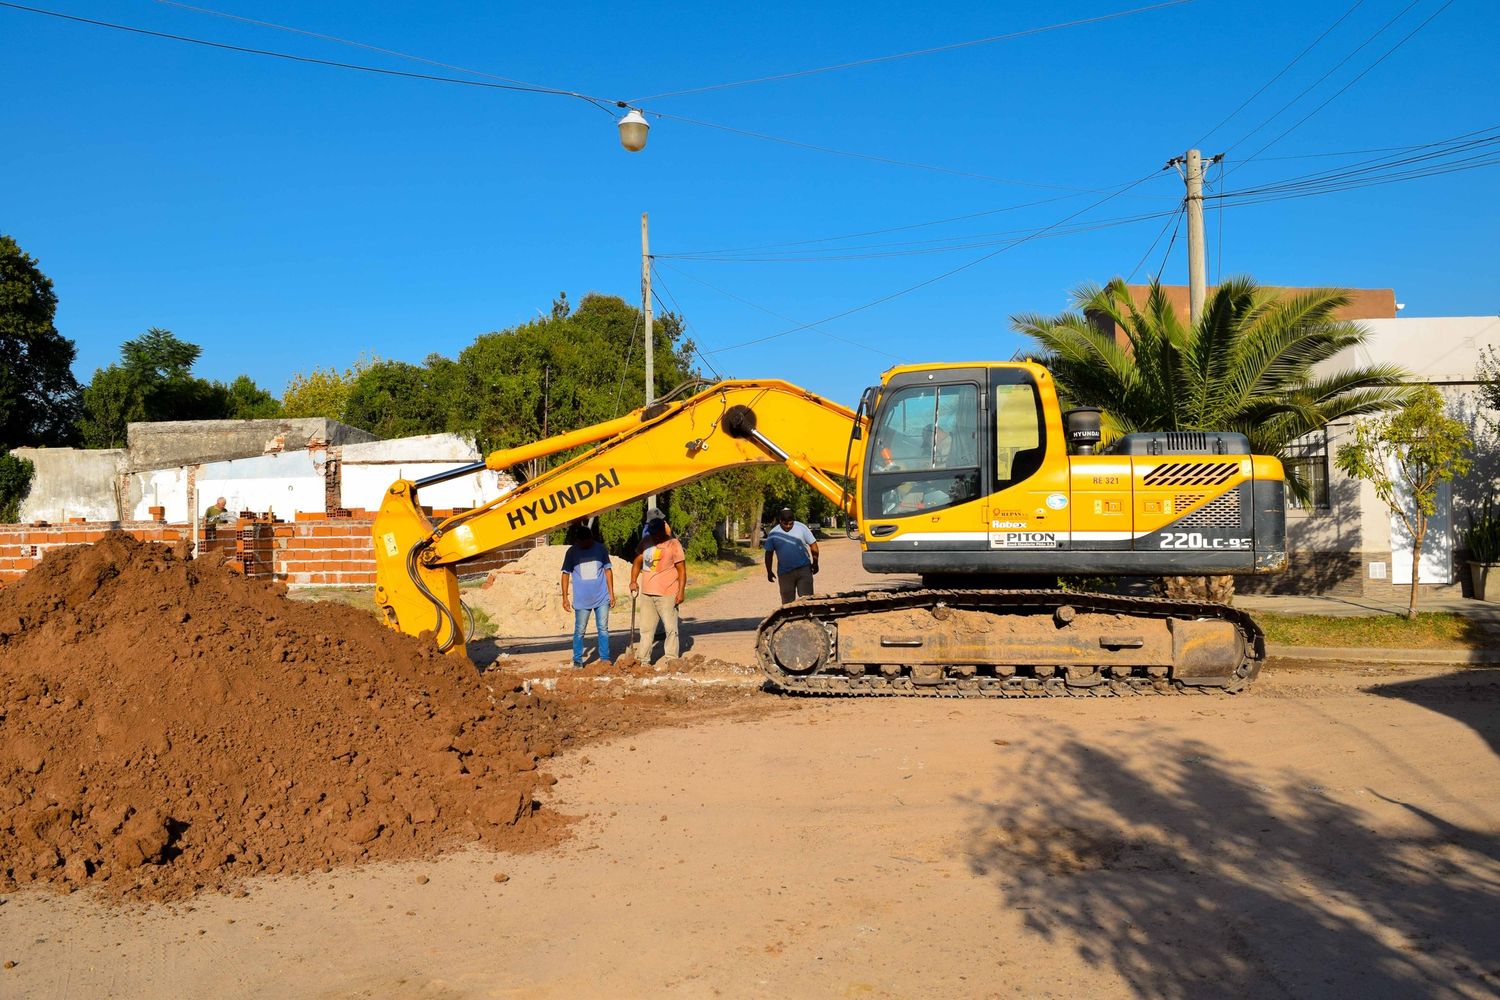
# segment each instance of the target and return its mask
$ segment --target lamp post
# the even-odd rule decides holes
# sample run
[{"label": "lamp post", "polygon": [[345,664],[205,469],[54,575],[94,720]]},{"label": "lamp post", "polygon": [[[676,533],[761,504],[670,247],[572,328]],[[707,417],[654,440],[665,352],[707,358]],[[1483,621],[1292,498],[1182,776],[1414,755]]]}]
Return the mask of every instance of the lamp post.
[{"label": "lamp post", "polygon": [[626,114],[617,121],[622,145],[628,152],[639,152],[645,148],[650,125],[639,109],[629,108]]}]

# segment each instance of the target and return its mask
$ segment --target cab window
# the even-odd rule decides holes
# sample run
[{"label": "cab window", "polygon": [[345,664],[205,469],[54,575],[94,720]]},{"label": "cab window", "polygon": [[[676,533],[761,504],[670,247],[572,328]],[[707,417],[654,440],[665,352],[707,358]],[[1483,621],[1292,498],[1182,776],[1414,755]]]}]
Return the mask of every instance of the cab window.
[{"label": "cab window", "polygon": [[978,387],[972,384],[916,386],[897,391],[881,409],[872,444],[871,481],[872,516],[893,516],[937,509],[978,498],[979,490]]}]

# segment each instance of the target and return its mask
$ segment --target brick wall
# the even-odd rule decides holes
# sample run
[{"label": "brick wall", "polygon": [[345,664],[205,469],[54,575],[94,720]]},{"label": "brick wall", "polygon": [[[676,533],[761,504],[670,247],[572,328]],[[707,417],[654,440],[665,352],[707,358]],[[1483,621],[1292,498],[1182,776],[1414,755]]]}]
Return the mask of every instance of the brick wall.
[{"label": "brick wall", "polygon": [[[259,578],[273,578],[291,585],[370,586],[375,583],[375,563],[371,519],[338,518],[284,522],[241,519],[236,526],[206,526],[199,538],[199,559],[223,561],[227,570]],[[108,530],[120,529],[143,541],[175,543],[191,536],[191,526],[139,522],[119,524],[91,523],[43,527],[0,525],[0,585],[17,580],[48,552],[64,546],[97,542]],[[464,562],[456,567],[461,576],[486,573],[516,560],[545,538],[538,538]]]}]

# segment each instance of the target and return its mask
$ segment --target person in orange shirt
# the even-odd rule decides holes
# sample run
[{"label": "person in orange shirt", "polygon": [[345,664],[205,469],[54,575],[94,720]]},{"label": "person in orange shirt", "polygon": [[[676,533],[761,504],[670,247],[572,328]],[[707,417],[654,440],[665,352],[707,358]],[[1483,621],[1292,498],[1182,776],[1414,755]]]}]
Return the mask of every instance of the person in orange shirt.
[{"label": "person in orange shirt", "polygon": [[686,574],[685,556],[680,542],[668,534],[665,519],[655,517],[648,523],[647,534],[632,564],[630,591],[641,598],[640,648],[635,651],[637,660],[649,666],[658,620],[663,625],[666,633],[663,648],[665,657],[676,658],[680,656],[679,607],[685,596]]}]

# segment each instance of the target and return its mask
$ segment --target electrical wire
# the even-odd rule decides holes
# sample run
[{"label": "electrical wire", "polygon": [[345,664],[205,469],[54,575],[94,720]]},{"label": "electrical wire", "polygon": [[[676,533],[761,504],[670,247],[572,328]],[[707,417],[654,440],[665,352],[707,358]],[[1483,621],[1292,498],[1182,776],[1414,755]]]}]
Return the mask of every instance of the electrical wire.
[{"label": "electrical wire", "polygon": [[[667,305],[656,292],[656,285],[653,283],[652,294],[664,312],[672,312],[683,322],[684,328],[691,337],[694,332],[692,325],[687,319],[685,314],[667,286],[653,262],[651,271],[656,281],[671,299],[673,308],[669,310]],[[691,341],[695,354],[714,375],[716,380],[722,381],[723,377],[702,352],[698,345],[696,336]]]},{"label": "electrical wire", "polygon": [[386,48],[367,43],[234,14],[213,9],[191,5],[177,0],[154,0],[159,4],[238,22],[272,29],[353,47],[450,70],[514,84],[530,88],[549,89],[543,85],[444,62],[405,52]]},{"label": "electrical wire", "polygon": [[861,304],[809,323],[805,323],[779,332],[715,350],[710,353],[719,354],[774,340],[855,314],[896,299],[970,269],[997,256],[1118,197],[1161,172],[1154,171],[1135,180],[1033,235],[1021,238],[967,262],[916,283]]},{"label": "electrical wire", "polygon": [[1181,223],[1186,214],[1185,210],[1177,216],[1177,224],[1173,229],[1172,235],[1164,253],[1162,260],[1155,277],[1155,281],[1159,284],[1166,265],[1180,230]]},{"label": "electrical wire", "polygon": [[[1222,258],[1224,241],[1223,237],[1224,217],[1224,207],[1221,202],[1217,207],[1218,223],[1218,232],[1216,240],[1217,254],[1214,282],[1216,286],[1222,280]],[[1222,156],[1218,158],[1219,171],[1218,190],[1222,191],[1225,175],[1225,160]]]},{"label": "electrical wire", "polygon": [[621,398],[625,376],[628,371],[633,351],[633,345],[636,332],[640,325],[641,315],[640,310],[634,310],[634,316],[632,328],[627,344],[627,353],[624,364],[621,368],[614,405],[613,417],[619,417]]},{"label": "electrical wire", "polygon": [[[668,264],[662,264],[667,268],[717,293],[786,323],[800,323],[797,319],[789,317],[704,280],[681,268]],[[901,362],[906,358],[857,341],[841,337],[824,330],[815,330],[819,335],[842,344]]]},{"label": "electrical wire", "polygon": [[1284,75],[1366,1],[1357,0],[1345,12],[1280,70],[1232,111],[1201,136],[1193,143],[1194,147],[1202,146],[1206,139],[1225,125]]},{"label": "electrical wire", "polygon": [[1451,6],[1454,0],[1448,0],[1372,63],[1337,91],[1306,115],[1251,155],[1240,162],[1240,166],[1254,160],[1264,151],[1279,142],[1356,84],[1408,41]]},{"label": "electrical wire", "polygon": [[1332,67],[1264,120],[1225,149],[1225,153],[1233,150],[1269,124],[1330,77],[1362,50],[1373,42],[1422,0],[1409,0],[1411,1]]},{"label": "electrical wire", "polygon": [[708,121],[649,109],[642,114],[661,119],[821,153],[889,165],[922,170],[953,176],[999,184],[1066,191],[1082,194],[1106,193],[1107,189],[1084,188],[1073,186],[1000,177],[943,166],[893,158],[876,154],[847,150]]},{"label": "electrical wire", "polygon": [[1170,0],[1162,3],[1049,25],[917,50],[862,59],[819,67],[650,95],[631,99],[632,104],[797,78],[979,46],[1079,26],[1103,22],[1191,3],[1193,0]]},{"label": "electrical wire", "polygon": [[1126,279],[1126,283],[1133,281],[1136,274],[1145,263],[1165,235],[1167,231],[1173,224],[1174,219],[1179,219],[1181,211],[1185,210],[1185,200],[1179,211],[1169,216],[1163,226],[1142,257],[1131,271]]},{"label": "electrical wire", "polygon": [[611,102],[573,91],[529,85],[461,79],[323,59],[270,50],[237,45],[88,18],[0,0],[0,7],[38,14],[72,22],[113,29],[129,33],[245,54],[269,57],[288,61],[394,77],[452,84],[479,88],[577,98],[614,114],[606,105]]}]

